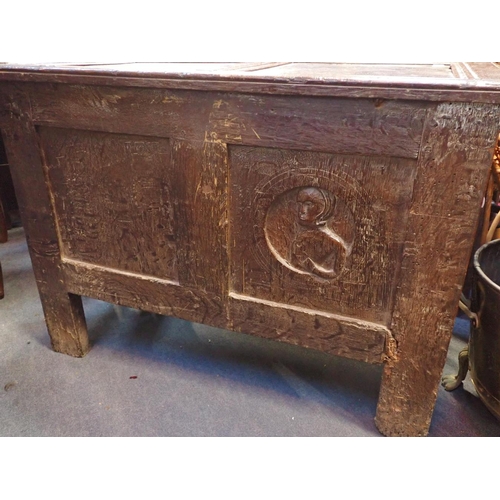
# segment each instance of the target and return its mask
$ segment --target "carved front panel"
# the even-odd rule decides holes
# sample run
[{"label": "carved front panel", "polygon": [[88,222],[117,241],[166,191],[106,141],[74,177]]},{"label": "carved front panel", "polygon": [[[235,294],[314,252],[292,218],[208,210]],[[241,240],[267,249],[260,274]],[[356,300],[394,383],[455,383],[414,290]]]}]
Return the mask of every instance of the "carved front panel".
[{"label": "carved front panel", "polygon": [[399,272],[406,219],[413,186],[415,161],[397,158],[336,155],[320,153],[230,146],[231,218],[231,289],[234,294],[275,302],[276,306],[285,305],[341,314],[383,323],[389,321],[395,281]]},{"label": "carved front panel", "polygon": [[63,257],[111,268],[173,280],[177,279],[176,249],[170,164],[171,160],[169,139],[58,128],[39,127],[46,174],[56,217],[60,248]]}]

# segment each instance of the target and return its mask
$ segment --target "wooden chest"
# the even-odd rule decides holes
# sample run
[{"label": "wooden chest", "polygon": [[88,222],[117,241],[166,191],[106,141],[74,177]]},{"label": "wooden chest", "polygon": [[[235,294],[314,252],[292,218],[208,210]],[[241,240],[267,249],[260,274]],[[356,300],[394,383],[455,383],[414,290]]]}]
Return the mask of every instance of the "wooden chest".
[{"label": "wooden chest", "polygon": [[89,348],[81,295],[298,345],[385,366],[376,417],[377,428],[386,435],[426,435],[429,426],[500,123],[500,67],[490,63],[426,65],[242,64],[138,64],[83,66],[0,67],[0,125],[12,171],[48,329],[54,350],[81,357]]}]

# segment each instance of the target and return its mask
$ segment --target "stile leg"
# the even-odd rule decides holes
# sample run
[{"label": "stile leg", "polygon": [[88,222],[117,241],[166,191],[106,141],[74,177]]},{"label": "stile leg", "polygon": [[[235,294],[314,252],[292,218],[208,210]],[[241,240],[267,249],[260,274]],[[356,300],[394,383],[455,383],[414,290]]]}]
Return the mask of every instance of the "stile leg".
[{"label": "stile leg", "polygon": [[63,291],[57,294],[40,292],[40,295],[44,312],[46,324],[54,351],[70,355],[76,357],[82,357],[88,352],[90,348],[84,312],[81,297],[77,295],[70,294]]},{"label": "stile leg", "polygon": [[[48,330],[54,351],[78,357],[84,356],[89,351],[89,344],[86,324],[81,297],[69,293],[65,284],[65,276],[60,264],[62,260],[58,232],[56,226],[57,217],[54,211],[51,200],[51,187],[46,178],[36,130],[25,114],[22,112],[13,114],[9,126],[2,130],[23,225],[27,239],[28,246]],[[17,106],[21,106],[23,99],[20,95]],[[23,103],[22,109],[29,109],[29,104]]]},{"label": "stile leg", "polygon": [[413,355],[402,353],[400,359],[395,362],[388,362],[384,369],[375,422],[381,433],[387,436],[403,436],[410,437],[427,435],[430,425],[441,377],[441,370],[436,370],[436,366],[443,366],[444,362],[440,359],[438,363],[430,360],[425,357],[419,359]]}]

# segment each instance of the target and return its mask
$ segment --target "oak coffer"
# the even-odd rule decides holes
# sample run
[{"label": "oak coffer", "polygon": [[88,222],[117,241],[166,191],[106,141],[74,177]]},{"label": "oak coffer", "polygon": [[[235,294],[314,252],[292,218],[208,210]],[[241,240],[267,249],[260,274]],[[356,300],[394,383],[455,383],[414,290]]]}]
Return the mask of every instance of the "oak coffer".
[{"label": "oak coffer", "polygon": [[89,348],[81,295],[280,341],[384,366],[376,423],[385,435],[425,435],[428,430],[470,254],[500,122],[500,65],[493,63],[413,65],[311,64],[285,63],[171,64],[0,66],[0,126],[12,172],[49,334],[55,351],[82,357]]}]

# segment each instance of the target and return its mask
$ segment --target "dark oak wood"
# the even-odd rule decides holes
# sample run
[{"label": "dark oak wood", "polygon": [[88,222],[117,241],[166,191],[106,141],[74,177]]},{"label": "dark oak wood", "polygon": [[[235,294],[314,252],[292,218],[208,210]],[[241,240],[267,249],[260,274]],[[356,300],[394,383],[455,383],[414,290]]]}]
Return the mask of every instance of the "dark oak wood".
[{"label": "dark oak wood", "polygon": [[175,316],[184,319],[219,327],[227,327],[227,322],[224,303],[218,296],[185,286],[181,286],[176,282],[124,271],[109,268],[84,262],[67,259],[63,259],[61,265],[67,289],[73,294],[89,296],[101,300],[111,302],[160,314]]},{"label": "dark oak wood", "polygon": [[42,303],[54,350],[82,357],[89,347],[81,299],[82,295],[318,350],[385,366],[375,422],[383,434],[398,436],[425,435],[428,431],[457,305],[468,262],[500,122],[500,67],[493,64],[459,63],[432,65],[364,65],[275,63],[175,64],[0,66],[0,118]]},{"label": "dark oak wood", "polygon": [[197,143],[188,143],[184,141],[175,141],[173,145],[173,167],[176,179],[175,188],[178,209],[177,232],[179,239],[179,264],[180,270],[179,283],[192,287],[215,294],[222,302],[227,295],[227,278],[229,266],[227,251],[227,146],[217,140],[216,136],[210,136],[206,141]]},{"label": "dark oak wood", "polygon": [[[325,304],[334,304],[335,312],[389,325],[404,239],[404,231],[415,175],[415,162],[398,158],[333,155],[328,154],[241,147],[230,147],[231,235],[232,270],[231,289],[241,295],[317,310],[325,310]],[[335,207],[328,222],[331,235],[316,231],[315,227],[300,227],[296,206],[297,195],[304,186],[319,187],[334,198]],[[299,244],[311,247],[321,247],[320,237],[329,248],[336,243],[335,234],[343,240],[345,261],[337,263],[342,269],[337,270],[333,280],[329,275],[296,261],[301,258],[293,247]],[[326,249],[327,254],[334,255],[341,250]]]},{"label": "dark oak wood", "polygon": [[447,351],[462,285],[475,236],[480,206],[486,187],[496,137],[500,124],[500,110],[496,107],[474,104],[449,104],[445,103],[429,116],[423,138],[403,257],[401,282],[391,327],[397,345],[396,356],[385,365],[376,421],[379,428],[383,433],[394,435],[423,435],[427,433]]},{"label": "dark oak wood", "polygon": [[[168,139],[67,129],[40,127],[38,132],[44,155],[44,164],[47,182],[52,194],[60,250],[63,257],[91,262],[107,267],[117,267],[124,270],[173,280],[177,280],[176,245],[175,240],[171,177],[172,173],[170,145]],[[115,245],[115,241],[122,241],[120,246]]]},{"label": "dark oak wood", "polygon": [[46,321],[54,350],[76,356],[83,356],[89,348],[85,318],[80,296],[70,294],[65,284],[61,271],[61,255],[56,227],[56,220],[52,207],[51,198],[53,194],[46,182],[36,131],[33,125],[22,112],[18,117],[12,119],[8,128],[4,130],[4,135],[8,157],[10,162],[22,219],[27,237],[29,249]]},{"label": "dark oak wood", "polygon": [[55,82],[68,84],[175,89],[184,89],[262,94],[333,96],[348,97],[460,102],[477,102],[500,103],[500,94],[498,74],[500,67],[499,63],[473,63],[425,64],[400,64],[378,65],[332,63],[319,64],[301,63],[207,63],[203,64],[189,63],[161,63],[151,64],[131,63],[125,64],[91,65],[66,64],[62,65],[0,65],[0,80],[12,81]]},{"label": "dark oak wood", "polygon": [[[417,157],[425,116],[425,106],[409,101],[380,101],[375,99],[355,100],[302,97],[260,96],[232,93],[228,94],[196,92],[183,90],[131,89],[111,87],[44,84],[40,85],[22,85],[30,97],[32,118],[37,124],[45,126],[169,138],[188,141],[204,142],[218,140],[225,144],[241,144],[265,147],[277,147],[351,154],[373,154],[412,158]],[[13,93],[19,86],[12,86]],[[195,114],[199,120],[191,119]]]},{"label": "dark oak wood", "polygon": [[252,334],[269,339],[282,341],[293,344],[315,349],[336,355],[343,356],[374,364],[379,364],[385,362],[394,355],[393,348],[395,342],[389,329],[382,325],[297,306],[285,306],[281,303],[257,299],[253,299],[231,292],[229,298],[230,318],[229,327],[234,330]]}]

